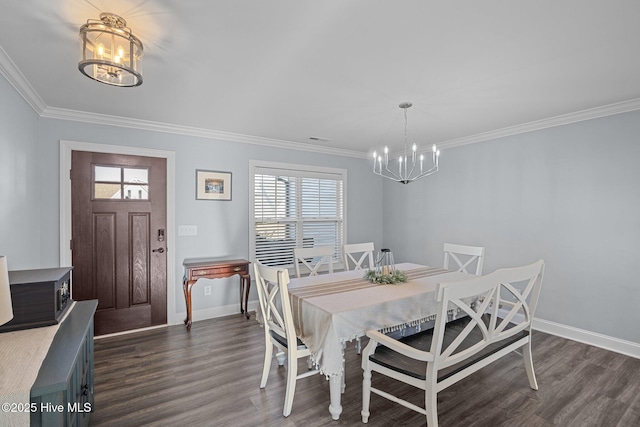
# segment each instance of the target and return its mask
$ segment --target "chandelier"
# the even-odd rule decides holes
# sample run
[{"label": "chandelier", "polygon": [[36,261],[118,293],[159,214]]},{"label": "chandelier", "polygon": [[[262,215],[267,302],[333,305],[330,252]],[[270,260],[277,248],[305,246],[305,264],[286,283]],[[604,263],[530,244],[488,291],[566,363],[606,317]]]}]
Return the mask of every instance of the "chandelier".
[{"label": "chandelier", "polygon": [[140,40],[134,36],[130,28],[126,27],[126,21],[119,16],[111,13],[100,13],[100,21],[90,20],[80,28],[80,36],[82,55],[78,67],[81,72],[88,77],[103,83],[116,86],[127,87],[138,86],[142,84],[142,64],[143,46]]},{"label": "chandelier", "polygon": [[373,155],[373,172],[377,175],[405,184],[412,182],[418,179],[432,174],[438,171],[438,161],[440,153],[435,144],[432,146],[431,157],[431,167],[425,170],[425,155],[421,153],[418,157],[417,150],[417,145],[414,143],[411,148],[411,155],[407,150],[408,145],[407,130],[407,109],[411,107],[412,103],[408,102],[404,102],[398,105],[404,112],[405,125],[404,138],[404,153],[398,157],[397,165],[397,173],[393,170],[394,166],[389,167],[389,148],[385,146],[383,155],[379,155],[374,150]]}]

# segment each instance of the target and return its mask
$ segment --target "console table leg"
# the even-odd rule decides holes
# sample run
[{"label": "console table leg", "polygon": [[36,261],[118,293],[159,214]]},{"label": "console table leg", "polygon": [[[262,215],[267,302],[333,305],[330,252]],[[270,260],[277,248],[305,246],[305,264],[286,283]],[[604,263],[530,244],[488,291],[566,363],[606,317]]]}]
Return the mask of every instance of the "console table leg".
[{"label": "console table leg", "polygon": [[187,292],[187,280],[185,277],[183,280],[183,292],[185,300],[185,304],[187,313],[187,315],[184,320],[185,325],[186,325],[189,319],[188,314]]},{"label": "console table leg", "polygon": [[192,323],[192,300],[191,296],[192,292],[191,293],[192,289],[194,283],[188,282],[187,281],[185,288],[185,297],[187,309],[187,317],[185,321],[187,331],[190,331]]},{"label": "console table leg", "polygon": [[245,312],[243,304],[243,298],[245,285],[245,281],[243,276],[240,276],[240,309],[241,313],[244,313]]},{"label": "console table leg", "polygon": [[[250,315],[248,311],[248,301],[250,289],[251,281],[250,276],[243,276],[241,280],[245,283],[243,287],[245,292],[244,299],[244,312],[247,319],[249,319]],[[241,306],[243,299],[241,295],[241,297]]]}]

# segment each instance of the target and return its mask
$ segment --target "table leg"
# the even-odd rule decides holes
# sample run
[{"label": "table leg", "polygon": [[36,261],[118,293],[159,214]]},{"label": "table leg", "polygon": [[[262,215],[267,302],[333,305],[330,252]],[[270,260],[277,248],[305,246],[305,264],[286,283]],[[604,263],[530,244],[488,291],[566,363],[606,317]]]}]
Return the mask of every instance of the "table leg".
[{"label": "table leg", "polygon": [[244,276],[241,275],[240,278],[240,307],[241,313],[244,313],[245,311],[243,307],[243,299],[245,284]]},{"label": "table leg", "polygon": [[342,379],[341,384],[341,393],[344,394],[346,387],[345,375],[346,373],[346,364],[344,355],[346,346],[346,342],[342,342],[342,370],[343,374],[341,375]]},{"label": "table leg", "polygon": [[[250,315],[248,311],[248,301],[250,289],[251,279],[249,275],[245,276],[244,275],[242,279],[245,283],[243,287],[245,292],[244,299],[244,312],[247,319],[249,319]],[[242,303],[242,296],[241,298],[241,305]]]},{"label": "table leg", "polygon": [[191,297],[192,289],[194,282],[187,281],[183,283],[183,288],[185,296],[186,307],[187,311],[187,316],[184,322],[185,322],[187,331],[190,331],[192,323],[192,301]]},{"label": "table leg", "polygon": [[187,286],[187,279],[185,278],[183,278],[183,292],[185,300],[186,309],[187,315],[184,320],[185,325],[187,324],[188,320],[188,311],[187,294],[187,290],[186,292]]},{"label": "table leg", "polygon": [[330,402],[329,411],[331,414],[333,420],[338,420],[342,411],[341,401],[342,387],[342,381],[343,374],[339,374],[330,377]]}]

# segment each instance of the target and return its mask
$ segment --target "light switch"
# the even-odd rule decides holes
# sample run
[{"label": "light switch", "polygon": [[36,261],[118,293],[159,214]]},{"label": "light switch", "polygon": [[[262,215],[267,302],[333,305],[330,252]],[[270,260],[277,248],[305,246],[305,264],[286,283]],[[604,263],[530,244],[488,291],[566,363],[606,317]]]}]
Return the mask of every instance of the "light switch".
[{"label": "light switch", "polygon": [[181,236],[193,236],[197,235],[197,225],[179,225],[178,228],[178,235]]}]

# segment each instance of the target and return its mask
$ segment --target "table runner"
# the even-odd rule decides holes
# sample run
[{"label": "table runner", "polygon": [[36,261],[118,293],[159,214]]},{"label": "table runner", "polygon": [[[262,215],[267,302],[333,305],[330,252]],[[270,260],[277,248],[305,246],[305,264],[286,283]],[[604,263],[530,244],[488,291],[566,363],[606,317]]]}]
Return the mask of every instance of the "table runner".
[{"label": "table runner", "polygon": [[[332,294],[343,292],[348,292],[364,288],[380,286],[381,284],[371,282],[363,277],[360,278],[344,280],[335,282],[323,283],[307,286],[296,290],[295,294],[291,295],[292,304],[302,299],[316,296]],[[407,280],[409,280],[448,272],[448,270],[432,267],[423,267],[421,268],[415,268],[404,272],[407,276]],[[398,283],[394,285],[402,285],[402,283]]]},{"label": "table runner", "polygon": [[[343,349],[344,343],[364,334],[369,330],[390,331],[421,323],[433,318],[437,307],[435,291],[439,282],[459,280],[470,277],[466,274],[428,267],[416,264],[405,263],[396,265],[398,270],[407,272],[411,276],[406,283],[390,285],[372,284],[361,277],[365,274],[362,270],[315,276],[292,280],[289,286],[296,332],[311,352],[313,360],[324,374],[329,376],[341,374],[343,367]],[[355,283],[357,288],[346,288]],[[335,292],[324,292],[332,287]]]},{"label": "table runner", "polygon": [[[292,308],[292,312],[297,314],[294,317],[296,332],[299,337],[304,329],[302,310],[302,302],[305,298],[309,298],[346,292],[352,292],[361,289],[382,286],[381,284],[371,282],[363,277],[359,278],[311,285],[296,289],[290,292],[290,297]],[[420,268],[413,268],[404,272],[407,276],[407,281],[419,278],[442,274],[450,271],[433,267],[422,267]],[[399,286],[404,283],[398,283],[390,286]],[[400,325],[393,325],[394,328]]]}]

